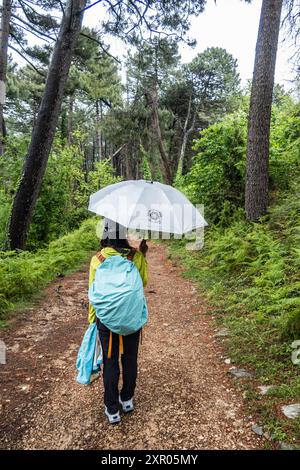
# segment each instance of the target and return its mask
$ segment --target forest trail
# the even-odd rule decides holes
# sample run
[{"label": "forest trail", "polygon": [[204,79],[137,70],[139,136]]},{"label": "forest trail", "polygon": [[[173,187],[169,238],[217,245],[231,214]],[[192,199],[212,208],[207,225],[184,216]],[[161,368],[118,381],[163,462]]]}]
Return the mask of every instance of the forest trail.
[{"label": "forest trail", "polygon": [[250,430],[253,423],[243,410],[243,399],[227,372],[230,366],[224,363],[221,342],[214,337],[216,330],[210,317],[205,314],[208,308],[198,295],[192,282],[181,277],[180,270],[167,260],[164,246],[150,244],[149,255],[150,281],[146,289],[150,315],[149,323],[145,329],[139,356],[139,374],[134,413],[122,417],[121,425],[109,426],[103,412],[102,396],[103,392],[102,377],[88,386],[79,385],[75,380],[75,364],[77,352],[87,325],[87,268],[67,277],[58,279],[45,290],[46,297],[29,313],[18,316],[17,321],[13,320],[11,328],[0,333],[8,348],[7,366],[0,366],[1,382],[1,417],[0,448],[11,449],[225,449],[262,449],[265,443]]}]

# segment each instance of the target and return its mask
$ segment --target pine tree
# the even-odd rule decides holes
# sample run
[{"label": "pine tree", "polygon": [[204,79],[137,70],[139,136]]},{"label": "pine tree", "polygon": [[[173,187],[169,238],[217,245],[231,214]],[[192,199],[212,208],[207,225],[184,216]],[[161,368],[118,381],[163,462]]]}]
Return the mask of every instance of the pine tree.
[{"label": "pine tree", "polygon": [[11,0],[3,0],[1,15],[0,46],[0,157],[3,153],[3,139],[6,133],[5,124],[3,113],[4,103],[5,105],[6,85],[7,60],[8,52],[8,43],[10,27],[10,20],[11,16],[12,4]]},{"label": "pine tree", "polygon": [[65,86],[67,80],[73,52],[81,28],[82,16],[79,12],[86,6],[86,0],[69,0],[64,13],[58,38],[55,47],[49,69],[44,93],[37,118],[33,130],[32,137],[25,163],[22,177],[14,201],[9,226],[9,242],[12,249],[19,248],[25,248],[28,229],[31,220],[34,207],[39,193],[46,167],[57,124]]},{"label": "pine tree", "polygon": [[271,111],[275,69],[282,5],[284,0],[263,0],[262,4],[259,28],[256,47],[255,61],[251,93],[248,132],[247,159],[246,173],[245,204],[246,215],[249,220],[256,221],[267,212],[269,175],[268,167],[269,159],[269,143]]}]

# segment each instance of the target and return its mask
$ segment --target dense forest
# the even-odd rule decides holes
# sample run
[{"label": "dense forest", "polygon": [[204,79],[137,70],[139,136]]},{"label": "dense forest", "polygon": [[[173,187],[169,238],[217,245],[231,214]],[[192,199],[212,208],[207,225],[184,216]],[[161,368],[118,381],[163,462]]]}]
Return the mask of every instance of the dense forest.
[{"label": "dense forest", "polygon": [[[99,245],[94,229],[98,221],[87,210],[90,194],[112,183],[132,179],[154,180],[173,185],[185,194],[193,204],[203,204],[208,225],[203,251],[187,252],[184,240],[167,242],[170,259],[185,266],[185,276],[196,280],[202,293],[208,298],[217,322],[231,331],[228,347],[232,360],[253,367],[263,383],[277,385],[270,399],[260,405],[259,413],[276,439],[291,441],[293,435],[299,443],[299,419],[288,423],[274,417],[272,411],[284,398],[299,399],[299,367],[291,363],[292,341],[300,339],[300,200],[300,87],[299,66],[290,90],[273,82],[280,22],[284,17],[290,36],[297,37],[300,11],[295,1],[263,0],[253,82],[241,85],[237,60],[224,48],[210,47],[198,54],[188,63],[183,63],[179,53],[180,41],[193,42],[186,35],[189,23],[183,12],[190,7],[189,14],[200,15],[205,8],[206,1],[126,2],[106,2],[110,17],[100,31],[81,26],[78,14],[69,30],[65,25],[73,5],[82,12],[91,3],[77,0],[64,2],[25,0],[3,0],[2,11],[0,81],[6,84],[6,99],[0,105],[1,134],[0,161],[0,321],[4,327],[12,311],[21,308],[52,280],[77,269]],[[115,35],[130,45],[125,64],[109,52],[109,35]],[[249,406],[255,406],[256,395],[246,389]],[[148,3],[153,9],[149,20],[147,8]],[[5,46],[5,25],[8,34]]]}]

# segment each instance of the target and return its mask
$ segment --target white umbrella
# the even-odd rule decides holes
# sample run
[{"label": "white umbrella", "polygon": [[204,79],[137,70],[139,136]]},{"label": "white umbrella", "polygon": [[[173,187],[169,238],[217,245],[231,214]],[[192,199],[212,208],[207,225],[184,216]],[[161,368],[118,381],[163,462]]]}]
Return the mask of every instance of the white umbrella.
[{"label": "white umbrella", "polygon": [[108,186],[91,195],[88,210],[109,219],[131,229],[156,231],[181,235],[192,231],[197,228],[206,226],[207,224],[203,217],[195,206],[178,190],[170,186],[157,182],[142,180],[128,180]]}]

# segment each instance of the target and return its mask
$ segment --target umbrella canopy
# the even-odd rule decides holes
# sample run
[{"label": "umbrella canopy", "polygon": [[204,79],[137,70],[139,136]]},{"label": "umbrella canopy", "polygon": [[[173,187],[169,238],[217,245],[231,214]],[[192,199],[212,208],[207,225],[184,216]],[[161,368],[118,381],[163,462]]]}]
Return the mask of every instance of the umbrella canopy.
[{"label": "umbrella canopy", "polygon": [[114,184],[106,187],[91,195],[88,209],[92,212],[116,222],[117,222],[125,227],[137,230],[146,230],[163,232],[181,235],[189,232],[197,228],[206,226],[207,224],[203,217],[194,205],[178,190],[170,186],[157,182],[142,180],[130,180]]}]

